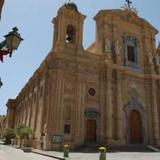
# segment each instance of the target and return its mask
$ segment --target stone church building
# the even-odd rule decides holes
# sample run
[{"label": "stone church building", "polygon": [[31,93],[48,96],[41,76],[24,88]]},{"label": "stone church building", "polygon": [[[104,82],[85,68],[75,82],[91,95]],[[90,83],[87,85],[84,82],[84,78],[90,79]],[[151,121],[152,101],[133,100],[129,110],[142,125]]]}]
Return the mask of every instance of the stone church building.
[{"label": "stone church building", "polygon": [[[160,145],[160,45],[156,47],[155,37],[158,32],[149,22],[139,16],[133,8],[129,7],[125,7],[122,9],[112,9],[100,10],[94,18],[96,25],[96,38],[94,43],[87,49],[83,49],[83,26],[86,16],[82,14],[74,3],[68,2],[59,9],[57,15],[53,20],[54,29],[53,40],[53,46],[49,54],[15,99],[9,99],[7,105],[7,126],[13,128],[20,124],[24,124],[31,127],[35,131],[34,147],[49,150],[55,149],[59,144],[53,143],[62,139],[62,144],[69,144],[71,148],[76,148],[85,144],[95,143],[109,145],[120,145],[139,144]],[[41,147],[41,141],[44,141]]]}]

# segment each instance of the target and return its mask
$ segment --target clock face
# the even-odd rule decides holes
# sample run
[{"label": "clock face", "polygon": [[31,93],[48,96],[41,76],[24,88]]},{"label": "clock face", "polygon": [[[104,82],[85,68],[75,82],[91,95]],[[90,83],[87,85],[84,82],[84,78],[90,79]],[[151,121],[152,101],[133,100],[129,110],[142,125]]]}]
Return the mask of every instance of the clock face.
[{"label": "clock face", "polygon": [[94,88],[90,88],[88,91],[88,92],[90,96],[94,96],[96,93],[95,89]]}]

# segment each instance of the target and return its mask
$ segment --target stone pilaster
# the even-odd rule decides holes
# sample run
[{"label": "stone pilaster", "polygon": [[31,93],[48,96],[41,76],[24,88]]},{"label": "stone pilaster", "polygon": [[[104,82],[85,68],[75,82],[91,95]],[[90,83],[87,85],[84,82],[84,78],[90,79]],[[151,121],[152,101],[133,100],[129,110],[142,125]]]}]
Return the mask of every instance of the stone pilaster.
[{"label": "stone pilaster", "polygon": [[117,73],[117,138],[120,143],[123,143],[124,142],[123,137],[123,110],[122,95],[122,74],[118,72]]},{"label": "stone pilaster", "polygon": [[151,94],[152,98],[152,113],[153,117],[152,115],[153,119],[153,137],[154,135],[153,140],[153,142],[157,144],[158,146],[159,142],[159,137],[160,139],[159,134],[159,127],[158,114],[158,110],[157,106],[158,107],[157,103],[156,92],[156,84],[155,80],[152,80],[152,85],[151,92],[152,96]]},{"label": "stone pilaster", "polygon": [[30,108],[29,113],[30,111],[29,116],[29,125],[31,128],[31,123],[32,111],[33,107],[32,98],[30,96]]},{"label": "stone pilaster", "polygon": [[160,74],[160,64],[158,65],[157,66],[158,74]]},{"label": "stone pilaster", "polygon": [[[38,93],[40,93],[36,91],[36,95],[35,108],[35,114],[34,127],[35,132],[36,132],[37,126],[37,119],[39,111],[39,98],[38,100],[39,96]],[[37,84],[39,84],[38,81]]]},{"label": "stone pilaster", "polygon": [[152,119],[153,115],[151,114],[152,112],[151,103],[152,105],[151,96],[151,81],[149,79],[145,79],[145,96],[146,108],[145,106],[146,110],[146,118],[147,116],[146,121],[146,129],[145,127],[146,133],[145,131],[146,135],[146,143],[149,143],[150,144],[152,140],[153,134],[153,130]]},{"label": "stone pilaster", "polygon": [[15,111],[16,103],[14,102],[17,102],[13,99],[9,99],[6,105],[7,105],[7,122],[6,127],[13,128],[15,127]]},{"label": "stone pilaster", "polygon": [[81,132],[84,130],[84,122],[83,124],[84,120],[84,94],[85,96],[84,89],[85,85],[83,81],[81,79],[77,79],[75,85],[76,85],[75,88],[76,88],[75,92],[75,96],[74,113],[74,119],[72,125],[73,128],[74,126],[74,132],[73,134],[75,138],[75,142],[78,143],[75,145],[79,145],[83,143],[83,138],[84,138],[83,134],[85,133]]},{"label": "stone pilaster", "polygon": [[[63,114],[63,100],[64,84],[64,78],[62,74],[60,72],[58,75],[59,79],[57,79],[57,84],[56,88],[57,86],[56,90],[55,101],[54,106],[55,104],[54,108],[56,108],[56,112],[51,116],[55,116],[50,118],[53,120],[53,118],[56,122],[56,125],[55,126],[56,132],[60,134],[63,129],[63,116],[62,118]],[[56,119],[55,117],[56,115]]]},{"label": "stone pilaster", "polygon": [[44,81],[44,84],[43,93],[44,91],[43,96],[43,100],[42,107],[43,105],[42,113],[41,128],[41,132],[43,132],[44,126],[44,125],[48,124],[48,120],[49,114],[50,104],[49,106],[50,102],[50,97],[49,95],[53,94],[51,93],[53,86],[54,83],[51,82],[55,82],[51,79],[51,75],[50,77],[49,73],[46,73]]},{"label": "stone pilaster", "polygon": [[106,97],[105,96],[105,91],[106,91],[104,87],[106,83],[105,78],[106,78],[105,76],[105,72],[101,67],[100,80],[100,131],[101,129],[100,136],[100,142],[103,143],[104,143],[105,140],[106,130],[107,132],[106,127],[106,107],[105,103],[106,105],[105,101]]},{"label": "stone pilaster", "polygon": [[107,67],[106,73],[106,77],[107,75],[106,80],[106,125],[107,125],[106,129],[107,143],[110,144],[112,140],[112,106],[113,108],[112,101],[112,87],[111,89],[112,83],[112,69],[108,68]]},{"label": "stone pilaster", "polygon": [[[64,78],[63,74],[59,71],[57,71],[56,70],[54,78],[49,75],[50,77],[46,78],[48,79],[45,83],[51,87],[47,87],[45,92],[46,96],[44,103],[46,103],[45,105],[47,110],[46,115],[46,117],[44,114],[46,120],[44,120],[43,125],[46,123],[46,129],[48,133],[57,134],[62,134],[63,126],[63,109],[62,111],[63,105],[63,100],[64,82]],[[44,109],[43,112],[45,112]]]},{"label": "stone pilaster", "polygon": [[155,72],[154,68],[154,64],[150,64],[150,70],[151,74],[154,74]]}]

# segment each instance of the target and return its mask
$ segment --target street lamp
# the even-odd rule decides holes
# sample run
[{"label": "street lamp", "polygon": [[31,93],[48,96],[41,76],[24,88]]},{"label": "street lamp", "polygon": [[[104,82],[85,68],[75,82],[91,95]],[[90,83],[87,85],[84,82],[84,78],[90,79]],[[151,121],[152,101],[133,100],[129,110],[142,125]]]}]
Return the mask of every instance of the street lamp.
[{"label": "street lamp", "polygon": [[9,32],[8,34],[4,36],[5,38],[5,40],[4,41],[0,43],[0,59],[3,63],[3,57],[4,55],[8,55],[8,53],[11,58],[11,56],[13,51],[17,49],[18,49],[18,48],[20,44],[23,39],[22,37],[21,39],[21,35],[18,33],[18,29],[19,28],[15,27],[14,26],[13,31]]},{"label": "street lamp", "polygon": [[[11,32],[10,31],[7,35],[3,36],[5,37],[5,40],[4,41],[0,43],[0,61],[3,62],[3,56],[4,56],[9,54],[10,58],[12,56],[12,52],[15,50],[17,50],[20,44],[23,39],[22,37],[21,39],[21,35],[18,32],[18,28],[16,27],[14,27]],[[0,79],[0,88],[1,88],[3,84],[1,80],[1,77]]]}]

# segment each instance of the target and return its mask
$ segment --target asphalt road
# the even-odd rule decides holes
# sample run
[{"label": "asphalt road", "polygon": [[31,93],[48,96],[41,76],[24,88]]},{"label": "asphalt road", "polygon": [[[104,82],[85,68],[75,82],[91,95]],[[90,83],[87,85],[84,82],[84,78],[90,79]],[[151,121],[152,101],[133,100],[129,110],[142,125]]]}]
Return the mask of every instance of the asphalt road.
[{"label": "asphalt road", "polygon": [[31,153],[24,153],[22,150],[18,149],[17,149],[3,145],[0,144],[0,160],[56,160],[56,159],[48,157],[42,156],[37,154]]}]

